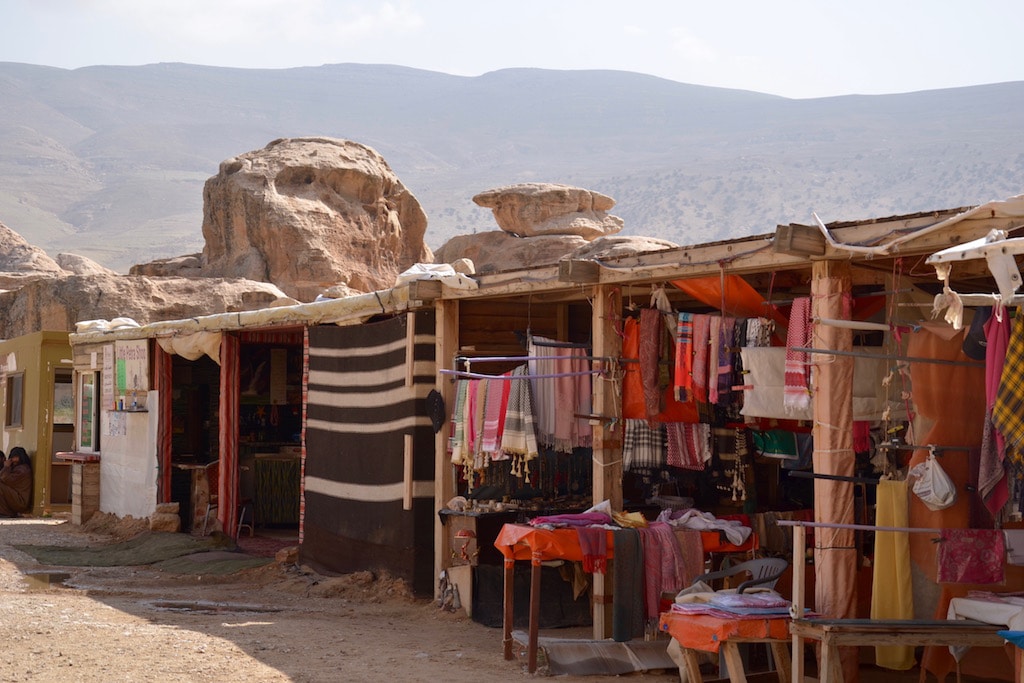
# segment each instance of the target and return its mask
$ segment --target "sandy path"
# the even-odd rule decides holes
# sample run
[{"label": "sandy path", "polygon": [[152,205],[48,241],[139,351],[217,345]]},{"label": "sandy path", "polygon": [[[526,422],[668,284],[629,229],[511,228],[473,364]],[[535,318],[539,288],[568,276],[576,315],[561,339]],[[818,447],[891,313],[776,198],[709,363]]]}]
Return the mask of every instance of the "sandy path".
[{"label": "sandy path", "polygon": [[[328,578],[277,563],[224,578],[168,574],[146,567],[84,568],[46,567],[11,546],[15,544],[76,545],[107,543],[134,530],[100,529],[84,530],[58,520],[0,519],[0,681],[79,681],[85,683],[119,681],[447,681],[458,683],[547,677],[527,674],[522,663],[501,658],[501,632],[437,609],[432,602],[407,598],[400,586],[361,575]],[[625,677],[556,677],[561,682],[655,681],[669,683],[678,679],[673,671],[665,674],[635,674]],[[31,574],[48,570],[70,574],[63,584],[32,578]]]}]

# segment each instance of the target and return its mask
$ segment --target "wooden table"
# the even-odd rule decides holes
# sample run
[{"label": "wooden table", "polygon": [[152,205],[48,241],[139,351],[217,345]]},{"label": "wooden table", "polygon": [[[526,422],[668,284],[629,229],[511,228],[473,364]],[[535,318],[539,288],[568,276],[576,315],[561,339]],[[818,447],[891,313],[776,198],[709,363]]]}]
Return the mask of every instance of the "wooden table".
[{"label": "wooden table", "polygon": [[659,629],[669,633],[680,646],[684,662],[679,674],[689,683],[696,683],[702,680],[697,652],[721,652],[727,666],[730,682],[735,683],[746,683],[746,677],[739,647],[740,643],[765,643],[770,646],[774,658],[778,680],[785,683],[791,678],[790,654],[788,649],[790,616],[786,615],[768,616],[753,618],[737,616],[733,618],[704,614],[688,614],[680,612],[665,612],[660,616]]},{"label": "wooden table", "polygon": [[978,647],[1003,647],[1004,641],[997,633],[999,626],[966,619],[948,620],[883,620],[861,619],[793,619],[789,625],[792,636],[817,640],[822,643],[819,682],[824,683],[842,683],[844,679],[838,648],[843,646],[924,645]]},{"label": "wooden table", "polygon": [[[583,555],[575,528],[563,528],[549,529],[517,524],[504,524],[493,544],[504,555],[504,585],[503,642],[505,660],[512,660],[513,592],[514,564],[516,560],[531,560],[531,579],[528,640],[528,672],[535,673],[537,666],[537,649],[539,622],[541,563],[550,560],[582,561]],[[741,546],[723,543],[718,531],[700,531],[704,552],[742,552],[757,548],[757,537],[752,533],[747,542]],[[607,555],[610,560],[614,555],[614,531],[609,529],[607,533]],[[594,596],[595,602],[606,600],[606,596]]]}]

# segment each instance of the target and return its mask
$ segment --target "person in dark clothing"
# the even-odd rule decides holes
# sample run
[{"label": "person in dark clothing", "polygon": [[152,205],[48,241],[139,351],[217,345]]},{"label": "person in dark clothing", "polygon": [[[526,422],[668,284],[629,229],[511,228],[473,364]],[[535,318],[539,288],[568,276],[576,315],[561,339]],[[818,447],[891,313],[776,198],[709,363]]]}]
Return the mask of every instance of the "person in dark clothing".
[{"label": "person in dark clothing", "polygon": [[0,516],[13,517],[29,510],[32,488],[32,477],[31,462],[25,449],[21,447],[13,447],[0,472]]}]

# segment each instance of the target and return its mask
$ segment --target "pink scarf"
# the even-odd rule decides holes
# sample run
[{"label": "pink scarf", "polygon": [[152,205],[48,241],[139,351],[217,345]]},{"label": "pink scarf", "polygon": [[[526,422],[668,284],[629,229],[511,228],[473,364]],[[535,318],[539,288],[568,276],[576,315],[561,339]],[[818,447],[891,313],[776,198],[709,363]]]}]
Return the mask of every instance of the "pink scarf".
[{"label": "pink scarf", "polygon": [[806,409],[810,404],[810,364],[807,352],[793,351],[794,348],[807,348],[811,347],[813,326],[810,319],[811,309],[809,296],[794,299],[790,316],[787,338],[784,384],[784,408],[788,414]]}]

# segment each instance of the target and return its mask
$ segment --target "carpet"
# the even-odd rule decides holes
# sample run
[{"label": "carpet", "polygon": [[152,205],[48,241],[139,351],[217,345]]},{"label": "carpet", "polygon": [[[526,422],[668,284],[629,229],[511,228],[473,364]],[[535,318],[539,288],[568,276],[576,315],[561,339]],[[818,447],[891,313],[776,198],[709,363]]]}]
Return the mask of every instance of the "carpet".
[{"label": "carpet", "polygon": [[248,555],[256,557],[273,558],[279,550],[287,547],[298,546],[298,538],[278,538],[259,536],[249,537],[242,534],[236,541],[237,546],[240,551]]},{"label": "carpet", "polygon": [[224,575],[267,564],[271,559],[238,552],[234,544],[224,536],[194,537],[186,534],[161,532],[145,532],[127,541],[101,546],[77,547],[19,545],[13,546],[42,563],[57,566],[99,567],[151,565],[155,568],[170,573],[204,575]]}]

